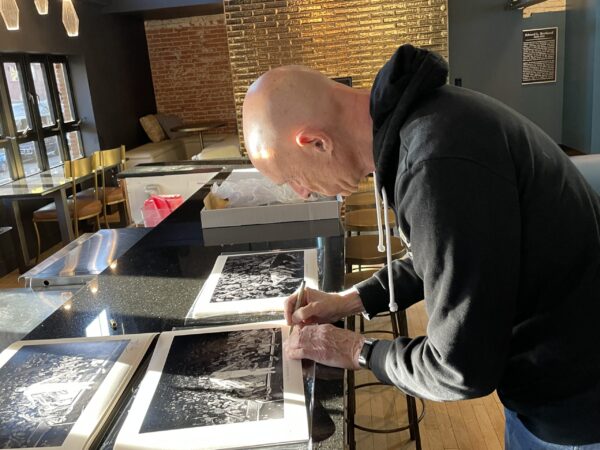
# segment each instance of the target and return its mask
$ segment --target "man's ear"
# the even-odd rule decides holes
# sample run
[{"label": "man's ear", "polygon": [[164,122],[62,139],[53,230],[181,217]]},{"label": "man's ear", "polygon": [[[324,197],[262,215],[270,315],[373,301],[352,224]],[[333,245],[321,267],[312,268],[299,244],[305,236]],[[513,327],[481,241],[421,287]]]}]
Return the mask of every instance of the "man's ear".
[{"label": "man's ear", "polygon": [[295,137],[296,143],[299,147],[304,148],[310,148],[318,152],[324,152],[326,153],[332,151],[332,143],[330,138],[324,132],[317,130],[303,129],[298,132]]}]

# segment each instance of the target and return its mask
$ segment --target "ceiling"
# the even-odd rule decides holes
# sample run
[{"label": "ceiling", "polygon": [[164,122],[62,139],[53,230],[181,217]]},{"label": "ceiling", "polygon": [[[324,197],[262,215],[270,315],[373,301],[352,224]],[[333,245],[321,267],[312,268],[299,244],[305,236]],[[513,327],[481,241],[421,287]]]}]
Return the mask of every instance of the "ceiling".
[{"label": "ceiling", "polygon": [[204,15],[223,14],[223,3],[219,0],[83,0],[101,6],[104,14],[126,14],[141,15],[145,20],[162,19],[168,19]]}]

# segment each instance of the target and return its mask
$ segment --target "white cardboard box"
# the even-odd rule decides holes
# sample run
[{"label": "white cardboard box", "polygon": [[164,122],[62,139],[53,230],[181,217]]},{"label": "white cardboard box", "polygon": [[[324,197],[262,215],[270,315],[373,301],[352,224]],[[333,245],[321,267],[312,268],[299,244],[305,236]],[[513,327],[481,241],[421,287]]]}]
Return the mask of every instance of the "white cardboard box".
[{"label": "white cardboard box", "polygon": [[[203,228],[227,227],[245,225],[303,221],[339,218],[340,204],[335,196],[323,200],[289,204],[276,204],[261,206],[226,208],[215,208],[210,201],[205,201],[205,206],[201,212],[201,219]],[[263,177],[256,169],[243,169],[233,171],[228,180],[234,180],[251,177]]]}]

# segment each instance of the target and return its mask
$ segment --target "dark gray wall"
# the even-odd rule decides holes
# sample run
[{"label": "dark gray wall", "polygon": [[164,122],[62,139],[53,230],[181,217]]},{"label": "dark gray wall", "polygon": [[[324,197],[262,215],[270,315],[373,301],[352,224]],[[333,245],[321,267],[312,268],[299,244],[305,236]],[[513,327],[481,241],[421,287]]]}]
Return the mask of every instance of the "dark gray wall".
[{"label": "dark gray wall", "polygon": [[[102,14],[102,6],[81,1],[75,3],[80,20],[80,35],[71,39],[67,36],[61,21],[61,2],[50,1],[49,16],[37,15],[33,1],[19,2],[20,12],[20,31],[8,31],[0,20],[0,52],[20,52],[67,55],[69,59],[78,111],[81,117],[85,118],[82,127],[85,149],[88,155],[101,148],[109,148],[124,144],[129,148],[145,143],[147,139],[138,121],[139,117],[156,111],[154,95],[143,21],[139,16]],[[34,235],[31,223],[32,212],[48,201],[27,201],[21,203],[23,221],[31,254],[35,255]],[[43,248],[48,248],[59,241],[58,227],[54,224],[42,224]],[[16,265],[7,248],[9,240],[5,237],[0,242],[0,260],[9,260],[0,265],[5,270],[12,270]],[[0,202],[0,226],[7,224],[7,211],[3,211]]]},{"label": "dark gray wall", "polygon": [[[505,9],[506,0],[449,0],[449,48],[450,80],[452,84],[455,78],[461,78],[463,87],[479,91],[496,98],[510,106],[536,123],[543,129],[558,143],[562,143],[562,117],[563,101],[565,12],[535,14],[530,18],[523,19],[521,10],[509,11]],[[557,83],[521,86],[522,29],[559,27],[559,37]]]},{"label": "dark gray wall", "polygon": [[143,19],[126,15],[110,15],[101,13],[101,6],[80,1],[75,4],[80,20],[80,35],[71,39],[67,36],[62,24],[60,2],[50,2],[49,15],[45,16],[38,15],[32,2],[20,2],[20,31],[8,31],[0,23],[0,52],[16,52],[66,54],[70,58],[75,93],[80,116],[85,117],[84,129],[86,152],[90,153],[100,148],[112,147],[124,144],[129,148],[144,143],[146,139],[138,122],[139,117],[156,111]]},{"label": "dark gray wall", "polygon": [[565,75],[565,97],[563,117],[564,144],[587,153],[600,151],[600,46],[598,30],[600,9],[596,6],[596,0],[568,0],[566,16],[566,55],[565,64],[568,69]]},{"label": "dark gray wall", "polygon": [[592,133],[592,148],[589,150],[593,153],[600,153],[600,5],[596,1],[596,30],[593,38],[595,43],[594,62],[595,60],[594,67],[593,90],[592,94],[593,98],[593,110]]}]

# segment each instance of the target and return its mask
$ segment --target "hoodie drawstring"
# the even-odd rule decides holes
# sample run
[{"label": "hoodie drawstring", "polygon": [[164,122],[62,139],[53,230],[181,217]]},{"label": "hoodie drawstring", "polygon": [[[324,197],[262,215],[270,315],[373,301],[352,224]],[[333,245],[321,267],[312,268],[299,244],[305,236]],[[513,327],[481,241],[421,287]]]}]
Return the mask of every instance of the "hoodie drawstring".
[{"label": "hoodie drawstring", "polygon": [[[387,221],[388,205],[388,198],[384,187],[381,188],[381,193],[383,200],[383,214],[385,214],[382,221],[382,210],[381,200],[379,197],[379,188],[375,172],[373,173],[375,188],[375,198],[377,219],[379,239],[378,248],[379,253],[380,252],[386,251],[386,262],[388,270],[388,276],[389,308],[391,312],[398,312],[398,306],[395,300],[394,286],[391,271],[392,256],[391,249],[391,239]],[[385,247],[382,243],[385,236]],[[385,226],[381,225],[384,220],[385,222]]]},{"label": "hoodie drawstring", "polygon": [[379,238],[378,245],[378,251],[382,253],[385,249],[383,242],[382,220],[381,217],[381,200],[379,194],[379,190],[378,186],[377,177],[375,173],[373,173],[373,176],[375,188],[375,200],[377,220],[378,234]]}]

